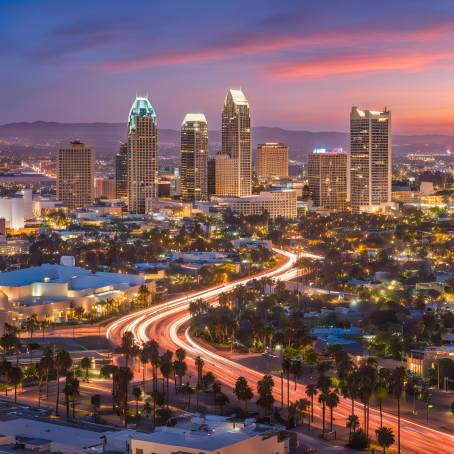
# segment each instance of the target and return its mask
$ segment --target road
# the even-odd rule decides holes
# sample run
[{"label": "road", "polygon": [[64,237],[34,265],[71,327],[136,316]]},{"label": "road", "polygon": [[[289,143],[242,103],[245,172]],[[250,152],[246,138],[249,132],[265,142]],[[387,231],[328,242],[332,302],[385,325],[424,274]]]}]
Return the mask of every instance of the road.
[{"label": "road", "polygon": [[[249,277],[227,284],[211,288],[169,301],[155,308],[149,308],[139,312],[122,317],[108,326],[106,332],[107,337],[115,344],[119,344],[123,332],[132,331],[139,343],[155,338],[163,349],[175,350],[180,347],[186,350],[190,358],[200,355],[206,363],[205,369],[213,371],[219,381],[229,387],[233,387],[236,380],[240,375],[244,376],[255,390],[257,381],[262,378],[262,373],[235,362],[219,354],[200,345],[190,336],[189,329],[185,327],[189,319],[188,308],[190,302],[200,298],[213,302],[221,293],[233,290],[235,286],[243,284],[257,277],[271,277],[277,280],[285,280],[292,279],[297,275],[294,267],[296,255],[285,251],[275,250],[286,258],[285,262],[273,269],[258,276]],[[427,454],[431,453],[446,454],[454,452],[454,436],[407,419],[401,418],[401,454]],[[340,422],[339,428],[344,427],[344,423],[347,417],[351,412],[351,401],[341,398],[339,406],[334,411],[335,420]],[[379,411],[371,407],[370,414],[370,433],[374,435],[374,431],[379,425]],[[384,425],[391,427],[397,434],[397,417],[389,413],[383,413]],[[303,385],[296,391],[290,390],[290,401],[305,397]],[[276,379],[275,399],[280,402],[281,398],[279,380]],[[362,413],[361,404],[356,403],[357,414],[361,417]],[[316,407],[315,413],[319,418],[322,410]]]}]

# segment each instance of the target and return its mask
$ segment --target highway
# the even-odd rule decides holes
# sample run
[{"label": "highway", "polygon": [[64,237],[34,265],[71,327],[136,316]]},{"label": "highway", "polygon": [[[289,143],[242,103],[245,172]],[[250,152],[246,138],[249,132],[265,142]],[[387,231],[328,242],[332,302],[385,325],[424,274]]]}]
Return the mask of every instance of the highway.
[{"label": "highway", "polygon": [[[130,330],[140,344],[154,338],[158,341],[161,348],[174,351],[180,347],[186,349],[189,359],[200,355],[206,363],[204,370],[211,370],[220,382],[229,387],[233,387],[238,376],[242,375],[247,379],[256,392],[256,382],[263,377],[262,373],[235,362],[198,344],[190,335],[189,330],[185,325],[189,319],[188,307],[190,302],[202,298],[213,303],[221,293],[231,291],[237,286],[256,278],[269,277],[279,280],[288,280],[296,277],[295,265],[297,256],[287,251],[274,250],[285,257],[285,262],[271,270],[227,284],[196,292],[187,295],[135,313],[124,316],[107,326],[106,337],[115,344],[119,344],[123,333]],[[446,454],[454,452],[454,436],[401,417],[401,453],[412,454]],[[346,418],[351,412],[351,401],[341,398],[339,406],[334,411],[335,422],[339,424],[338,427],[344,427]],[[370,435],[374,437],[374,431],[379,425],[379,411],[371,407],[370,412]],[[397,417],[389,413],[383,413],[384,426],[392,427],[397,437]],[[305,397],[304,386],[299,385],[296,392],[291,384],[290,401]],[[280,379],[276,377],[275,398],[278,403],[281,399]],[[355,405],[357,413],[362,421],[362,406],[358,401]],[[322,410],[316,407],[315,413],[319,418]],[[191,372],[194,367],[191,360],[187,362]]]}]

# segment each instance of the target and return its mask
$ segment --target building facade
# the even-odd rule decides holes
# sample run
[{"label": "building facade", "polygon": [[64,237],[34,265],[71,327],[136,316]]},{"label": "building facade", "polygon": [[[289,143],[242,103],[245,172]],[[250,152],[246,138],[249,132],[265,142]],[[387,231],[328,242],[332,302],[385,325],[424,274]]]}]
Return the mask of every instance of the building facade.
[{"label": "building facade", "polygon": [[308,181],[314,207],[334,211],[342,211],[347,209],[349,198],[349,156],[347,152],[337,150],[329,152],[324,149],[316,149],[309,155],[308,170]]},{"label": "building facade", "polygon": [[128,161],[128,144],[121,144],[119,151],[116,156],[115,163],[115,171],[116,193],[116,198],[127,198],[128,178],[128,173],[127,169]]},{"label": "building facade", "polygon": [[235,160],[230,158],[230,156],[226,154],[218,154],[214,156],[215,193],[216,195],[225,196],[230,196],[232,197],[237,196],[237,171],[238,169]]},{"label": "building facade", "polygon": [[351,204],[353,212],[368,211],[375,211],[391,203],[391,188],[392,176],[391,172],[392,158],[391,129],[391,112],[386,109],[379,111],[364,110],[357,107],[353,107],[350,114],[351,170]]},{"label": "building facade", "polygon": [[222,153],[231,159],[234,170],[232,174],[232,181],[225,184],[233,188],[232,195],[237,197],[248,196],[251,194],[252,176],[251,169],[252,165],[251,160],[251,130],[249,104],[247,99],[242,91],[230,89],[226,96],[222,113]]},{"label": "building facade", "polygon": [[181,166],[180,170],[181,180],[181,198],[185,201],[206,200],[208,196],[208,190],[207,186],[208,182],[207,167],[208,141],[208,128],[206,119],[204,113],[188,113],[184,119],[181,128]]},{"label": "building facade", "polygon": [[116,180],[113,178],[95,178],[95,198],[97,199],[101,198],[106,199],[116,199]]},{"label": "building facade", "polygon": [[259,181],[264,181],[276,178],[288,177],[288,148],[285,144],[279,143],[272,143],[268,142],[257,146],[256,163],[256,167],[257,177]]},{"label": "building facade", "polygon": [[94,173],[95,153],[93,148],[87,146],[79,141],[73,141],[69,145],[58,148],[57,153],[57,199],[63,202],[64,206],[70,209],[86,208],[94,199]]},{"label": "building facade", "polygon": [[295,218],[297,215],[297,196],[295,191],[291,190],[282,190],[278,191],[274,191],[262,192],[257,195],[253,195],[246,197],[223,197],[217,196],[212,199],[214,204],[221,208],[229,209],[245,216],[254,215],[261,215],[266,211],[271,218],[283,217],[290,218]]},{"label": "building facade", "polygon": [[128,209],[130,213],[145,213],[145,198],[156,197],[157,185],[157,116],[147,97],[136,97],[129,114],[128,125],[128,157],[127,161],[128,189]]}]

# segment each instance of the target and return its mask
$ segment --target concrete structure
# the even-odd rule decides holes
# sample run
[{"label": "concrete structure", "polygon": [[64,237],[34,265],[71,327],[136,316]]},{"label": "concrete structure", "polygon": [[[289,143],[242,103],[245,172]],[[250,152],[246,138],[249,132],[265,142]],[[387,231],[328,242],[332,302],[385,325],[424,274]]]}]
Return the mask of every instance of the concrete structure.
[{"label": "concrete structure", "polygon": [[118,152],[115,159],[115,171],[116,193],[116,198],[127,198],[128,179],[128,144],[122,143]]},{"label": "concrete structure", "polygon": [[454,344],[448,344],[440,346],[428,347],[422,349],[412,349],[407,357],[407,368],[418,377],[427,378],[429,374],[429,370],[435,368],[438,361],[443,358],[448,358],[454,360]]},{"label": "concrete structure", "polygon": [[204,113],[188,113],[184,119],[181,128],[181,165],[180,169],[181,183],[181,198],[185,201],[206,200],[208,195],[207,190],[207,165],[208,143],[208,129],[206,119]]},{"label": "concrete structure", "polygon": [[129,114],[128,126],[128,208],[130,213],[145,213],[145,199],[151,197],[156,197],[157,185],[157,117],[155,111],[147,97],[136,97]]},{"label": "concrete structure", "polygon": [[294,218],[297,216],[297,199],[296,192],[291,190],[284,190],[280,191],[276,191],[262,192],[258,195],[252,195],[248,197],[220,197],[216,196],[212,198],[213,203],[221,208],[228,209],[246,216],[251,215],[258,215],[262,214],[266,211],[271,218],[283,217]]},{"label": "concrete structure", "polygon": [[[45,318],[57,322],[67,320],[69,314],[77,307],[82,307],[86,311],[97,310],[96,306],[99,302],[108,298],[126,297],[133,297],[137,292],[140,286],[145,283],[143,276],[114,273],[99,272],[93,273],[89,270],[77,267],[53,264],[45,264],[40,266],[0,273],[0,321],[16,324],[23,318],[35,314],[41,319]],[[63,263],[68,263],[67,257]]]},{"label": "concrete structure", "polygon": [[216,158],[214,157],[209,157],[207,163],[207,190],[208,196],[214,195],[216,192]]},{"label": "concrete structure", "polygon": [[[228,177],[233,179],[226,185],[233,187],[231,196],[247,196],[251,194],[252,175],[251,172],[251,128],[250,121],[249,104],[244,94],[241,90],[236,90],[230,89],[228,92],[224,101],[224,106],[222,114],[222,154],[229,156],[232,161],[234,172]],[[220,193],[216,192],[217,195],[226,195]]]},{"label": "concrete structure", "polygon": [[341,150],[336,150],[328,152],[326,149],[316,149],[309,155],[308,172],[308,177],[309,187],[312,195],[313,207],[334,211],[342,211],[346,210],[350,198],[349,187],[349,157],[348,153]]},{"label": "concrete structure", "polygon": [[226,417],[209,415],[203,417],[193,417],[189,420],[179,422],[173,427],[157,427],[153,433],[136,434],[130,439],[131,454],[150,454],[154,453],[165,454],[183,453],[188,454],[236,454],[242,453],[253,454],[262,454],[266,453],[281,454],[289,452],[288,440],[283,437],[284,427],[261,424],[257,424],[254,420],[235,421]]},{"label": "concrete structure", "polygon": [[116,180],[112,178],[95,178],[95,198],[98,199],[100,198],[105,199],[116,199]]},{"label": "concrete structure", "polygon": [[376,211],[382,209],[391,203],[392,161],[391,127],[391,112],[386,109],[379,111],[364,110],[353,106],[350,116],[351,150],[351,204],[353,212],[370,211]]},{"label": "concrete structure", "polygon": [[79,141],[75,141],[66,146],[59,147],[57,151],[57,196],[58,200],[62,201],[65,207],[72,209],[84,208],[90,204],[94,199],[94,171],[95,153],[93,148],[87,146]]},{"label": "concrete structure", "polygon": [[261,144],[257,146],[256,159],[256,170],[258,181],[266,181],[275,178],[283,178],[288,177],[288,148],[285,144],[268,142],[267,143]]}]

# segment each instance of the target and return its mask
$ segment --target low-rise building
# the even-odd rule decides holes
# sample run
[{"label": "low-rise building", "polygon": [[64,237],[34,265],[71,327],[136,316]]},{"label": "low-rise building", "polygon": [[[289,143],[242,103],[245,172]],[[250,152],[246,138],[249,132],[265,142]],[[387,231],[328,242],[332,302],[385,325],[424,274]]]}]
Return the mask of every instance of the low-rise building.
[{"label": "low-rise building", "polygon": [[100,272],[94,273],[87,269],[78,267],[55,264],[44,264],[44,265],[6,272],[0,274],[0,326],[3,327],[4,322],[18,324],[23,319],[35,313],[39,319],[45,319],[56,322],[66,321],[76,308],[81,307],[87,312],[98,310],[98,303],[109,298],[122,298],[135,296],[141,285],[146,283],[144,277],[140,275]]},{"label": "low-rise building", "polygon": [[237,454],[241,453],[254,454],[261,454],[265,453],[282,454],[289,452],[288,439],[283,436],[284,427],[257,423],[253,420],[236,421],[227,417],[209,415],[202,417],[193,417],[179,422],[173,427],[157,427],[153,433],[145,434],[135,433],[131,438],[130,446],[132,454],[150,454],[154,453],[165,454],[181,453],[190,454]]},{"label": "low-rise building", "polygon": [[454,362],[454,344],[448,344],[444,345],[427,347],[422,349],[412,349],[407,357],[407,367],[412,373],[418,377],[427,378],[429,374],[429,370],[435,368],[439,360],[445,358],[451,358]]},{"label": "low-rise building", "polygon": [[272,218],[282,217],[293,218],[297,217],[297,196],[295,191],[291,190],[283,190],[281,191],[272,191],[262,192],[257,195],[253,195],[245,197],[212,197],[213,203],[222,209],[229,209],[245,216],[254,215],[259,215],[265,212]]}]

